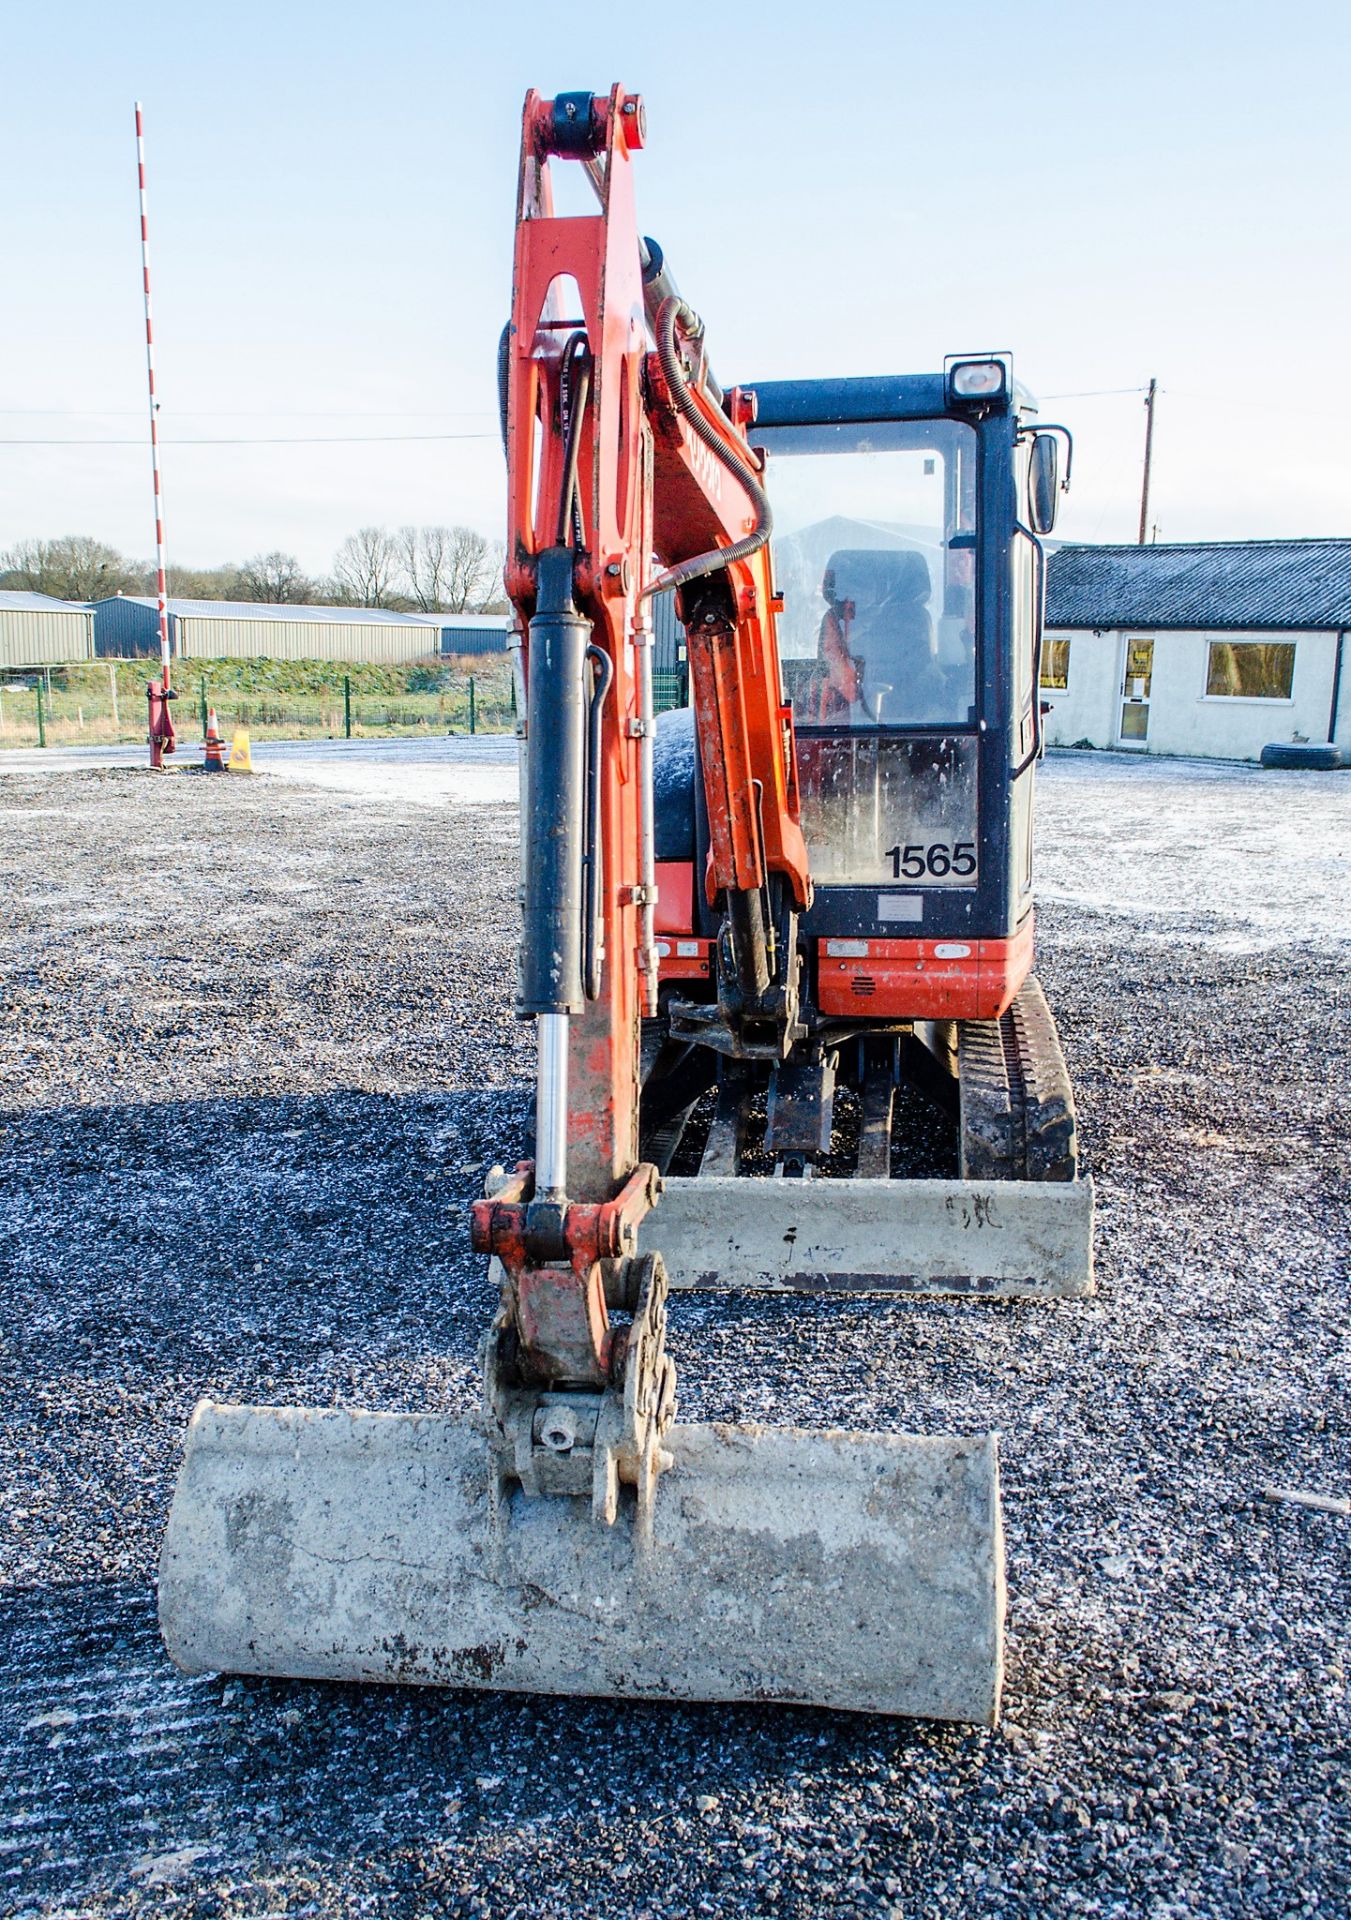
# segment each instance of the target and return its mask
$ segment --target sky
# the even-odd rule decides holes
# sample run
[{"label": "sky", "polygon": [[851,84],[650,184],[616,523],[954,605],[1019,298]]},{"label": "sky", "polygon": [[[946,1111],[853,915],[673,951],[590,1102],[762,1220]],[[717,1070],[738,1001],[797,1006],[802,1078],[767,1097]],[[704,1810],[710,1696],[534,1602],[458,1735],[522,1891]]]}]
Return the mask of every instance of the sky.
[{"label": "sky", "polygon": [[807,4],[511,6],[238,0],[228,9],[63,0],[10,13],[1,137],[4,296],[0,303],[0,550],[23,538],[90,533],[137,557],[153,550],[132,106],[144,101],[169,562],[203,567],[281,547],[322,573],[345,534],[367,524],[462,522],[501,535],[504,473],[495,422],[495,343],[508,310],[522,96],[621,83],[645,96],[649,142],[635,164],[639,215],[702,316],[722,381],[935,370],[948,352],[1012,349],[1017,374],[1076,435],[1074,482],[1056,533],[1070,541],[1136,537],[1147,380],[1159,379],[1151,520],[1164,540],[1351,534],[1350,125],[1344,102],[1351,15],[1343,1],[1153,0]]}]

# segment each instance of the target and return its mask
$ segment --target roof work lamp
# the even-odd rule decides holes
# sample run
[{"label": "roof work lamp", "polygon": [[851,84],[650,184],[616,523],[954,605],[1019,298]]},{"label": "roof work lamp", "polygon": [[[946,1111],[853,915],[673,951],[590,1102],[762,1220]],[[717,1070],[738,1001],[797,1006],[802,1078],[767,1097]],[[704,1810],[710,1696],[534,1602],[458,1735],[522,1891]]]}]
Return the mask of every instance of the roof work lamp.
[{"label": "roof work lamp", "polygon": [[950,402],[988,402],[1003,398],[1008,390],[1008,370],[1004,361],[996,358],[972,358],[950,361],[946,368],[947,394]]}]

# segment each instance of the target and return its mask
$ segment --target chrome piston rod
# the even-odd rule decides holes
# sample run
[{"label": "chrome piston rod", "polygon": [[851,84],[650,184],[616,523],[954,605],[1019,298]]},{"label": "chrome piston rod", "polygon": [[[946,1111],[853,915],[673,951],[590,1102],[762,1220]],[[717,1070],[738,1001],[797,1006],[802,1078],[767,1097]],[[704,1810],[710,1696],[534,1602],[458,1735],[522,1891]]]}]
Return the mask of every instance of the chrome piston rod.
[{"label": "chrome piston rod", "polygon": [[567,1173],[569,1015],[544,1013],[536,1017],[537,1054],[535,1196],[559,1201],[566,1196]]},{"label": "chrome piston rod", "polygon": [[655,865],[655,809],[654,786],[655,730],[653,667],[653,634],[649,604],[640,602],[633,629],[639,698],[639,734],[640,866],[638,966],[644,985],[646,999],[645,1014],[655,1015],[658,1009],[658,959],[655,936],[655,912],[658,894]]},{"label": "chrome piston rod", "polygon": [[522,836],[525,846],[520,1013],[535,1016],[537,1031],[536,1196],[559,1200],[566,1196],[567,1162],[569,1016],[585,1007],[583,935],[586,851],[586,744],[591,626],[574,605],[573,551],[559,546],[539,555],[537,608],[529,624],[528,757]]}]

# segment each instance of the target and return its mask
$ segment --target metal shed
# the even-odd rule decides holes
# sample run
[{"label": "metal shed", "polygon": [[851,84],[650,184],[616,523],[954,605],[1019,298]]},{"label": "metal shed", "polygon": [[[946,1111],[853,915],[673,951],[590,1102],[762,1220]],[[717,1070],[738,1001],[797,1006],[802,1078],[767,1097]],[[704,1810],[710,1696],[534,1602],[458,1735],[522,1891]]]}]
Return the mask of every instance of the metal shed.
[{"label": "metal shed", "polygon": [[653,624],[654,655],[653,660],[655,672],[669,674],[679,674],[686,663],[685,631],[676,614],[674,591],[668,590],[653,596],[650,604]]},{"label": "metal shed", "polygon": [[457,614],[441,613],[423,616],[430,622],[435,622],[440,629],[440,646],[443,654],[476,656],[506,653],[513,621],[510,614],[473,613]]},{"label": "metal shed", "polygon": [[150,657],[159,653],[157,603],[153,600],[130,596],[117,595],[92,602],[96,652],[99,657],[120,658]]},{"label": "metal shed", "polygon": [[[168,603],[171,645],[176,657],[191,659],[251,658],[359,661],[397,664],[432,656],[441,651],[436,617],[369,608],[202,601],[172,598]],[[106,658],[154,655],[158,649],[158,614],[155,599],[137,596],[120,596],[93,603],[97,652]]]},{"label": "metal shed", "polygon": [[21,669],[78,662],[94,658],[94,618],[89,606],[57,599],[37,592],[0,590],[0,669]]}]

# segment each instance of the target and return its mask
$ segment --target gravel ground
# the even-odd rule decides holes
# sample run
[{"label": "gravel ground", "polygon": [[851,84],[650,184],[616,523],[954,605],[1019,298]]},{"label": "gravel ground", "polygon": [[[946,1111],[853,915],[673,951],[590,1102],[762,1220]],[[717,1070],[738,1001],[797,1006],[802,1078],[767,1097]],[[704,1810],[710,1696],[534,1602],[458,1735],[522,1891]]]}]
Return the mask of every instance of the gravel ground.
[{"label": "gravel ground", "polygon": [[27,1914],[686,1916],[1334,1915],[1351,1910],[1347,1660],[1351,1519],[1261,1500],[1266,1484],[1351,1495],[1346,1294],[1347,888],[1351,780],[1063,754],[1049,761],[1042,784],[1040,969],[1060,1020],[1100,1203],[1097,1299],[1048,1305],[676,1300],[672,1314],[684,1417],[1002,1432],[1011,1595],[1006,1720],[994,1734],[778,1709],[693,1709],[177,1677],[158,1645],[151,1586],[182,1430],[198,1395],[374,1405],[472,1405],[474,1344],[491,1295],[466,1247],[465,1210],[488,1161],[517,1151],[527,1110],[527,1038],[509,1015],[515,818],[479,781],[361,781],[151,779],[133,770],[12,771],[1,782],[0,1283],[3,1455],[0,1459],[0,1911]]}]

